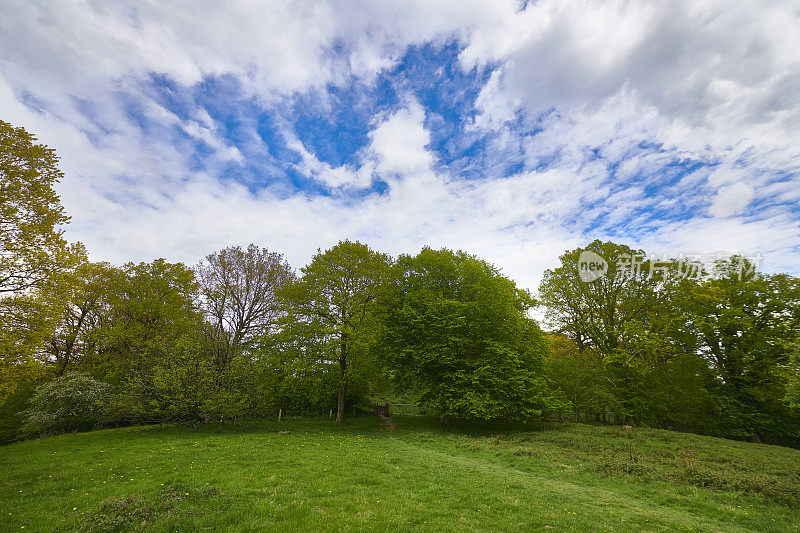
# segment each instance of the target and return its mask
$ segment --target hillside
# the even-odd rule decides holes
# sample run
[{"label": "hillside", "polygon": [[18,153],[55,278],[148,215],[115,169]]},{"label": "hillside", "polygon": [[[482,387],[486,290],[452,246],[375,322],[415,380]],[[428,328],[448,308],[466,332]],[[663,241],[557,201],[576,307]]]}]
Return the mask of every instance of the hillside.
[{"label": "hillside", "polygon": [[652,530],[738,531],[795,531],[800,527],[800,450],[655,430],[552,423],[494,428],[471,425],[446,429],[422,417],[394,417],[392,428],[372,416],[352,419],[341,428],[326,420],[291,420],[193,428],[182,426],[114,429],[25,442],[0,448],[0,530],[93,530],[134,529],[192,531],[202,529],[262,530],[268,527],[284,530],[470,530],[629,531]]}]

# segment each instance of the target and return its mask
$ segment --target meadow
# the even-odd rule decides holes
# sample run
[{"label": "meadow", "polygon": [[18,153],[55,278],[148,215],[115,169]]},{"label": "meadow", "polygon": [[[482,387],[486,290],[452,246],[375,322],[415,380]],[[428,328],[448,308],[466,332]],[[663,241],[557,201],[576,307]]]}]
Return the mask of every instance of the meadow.
[{"label": "meadow", "polygon": [[326,419],[293,419],[218,425],[133,427],[70,434],[0,447],[0,530],[171,531],[225,530],[330,531],[457,531],[797,531],[800,527],[800,450],[657,430],[549,422],[508,425],[456,424],[451,428],[439,427],[433,418],[395,415],[389,423],[365,414],[338,425]]}]

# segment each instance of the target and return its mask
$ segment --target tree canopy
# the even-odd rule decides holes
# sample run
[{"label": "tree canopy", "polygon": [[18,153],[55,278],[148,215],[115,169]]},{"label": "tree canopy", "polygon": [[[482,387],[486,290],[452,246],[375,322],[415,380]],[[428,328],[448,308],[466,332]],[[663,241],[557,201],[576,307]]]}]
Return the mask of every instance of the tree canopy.
[{"label": "tree canopy", "polygon": [[69,221],[54,187],[63,176],[54,150],[36,142],[36,138],[21,127],[14,127],[0,119],[0,294],[20,293],[45,281],[59,269],[68,250],[61,226]]},{"label": "tree canopy", "polygon": [[481,418],[524,418],[541,413],[547,406],[547,387],[541,372],[542,356],[546,349],[541,330],[526,314],[533,305],[532,297],[486,262],[464,253],[425,248],[416,256],[401,256],[398,260],[398,272],[385,303],[383,337],[387,352],[393,359],[403,380],[420,392],[420,402],[429,410],[441,416],[446,425],[452,417]]},{"label": "tree canopy", "polygon": [[309,264],[301,269],[301,278],[286,287],[282,294],[286,301],[288,317],[287,325],[318,339],[318,346],[324,346],[322,353],[311,354],[312,358],[334,362],[338,367],[339,378],[337,408],[337,422],[344,422],[345,399],[348,383],[348,368],[352,354],[363,350],[372,338],[368,325],[390,268],[389,256],[374,251],[362,243],[345,240],[328,250],[315,255]]},{"label": "tree canopy", "polygon": [[[26,422],[30,434],[117,424],[177,421],[194,422],[275,416],[277,412],[318,415],[335,411],[341,424],[347,410],[392,397],[415,403],[447,424],[458,419],[527,419],[540,416],[570,417],[576,421],[639,424],[800,446],[800,279],[784,273],[758,273],[744,257],[731,256],[707,266],[687,265],[674,258],[656,259],[626,245],[599,241],[565,252],[555,267],[544,272],[537,300],[489,263],[464,251],[425,248],[416,255],[389,256],[357,241],[345,240],[317,254],[296,274],[281,254],[259,246],[231,246],[210,254],[195,267],[160,259],[117,266],[89,261],[82,245],[65,241],[62,227],[68,220],[53,187],[61,177],[55,153],[22,129],[0,121],[0,399],[0,442],[24,436],[20,429]],[[533,318],[536,306],[544,311],[547,334]],[[51,413],[72,413],[61,421]]]}]

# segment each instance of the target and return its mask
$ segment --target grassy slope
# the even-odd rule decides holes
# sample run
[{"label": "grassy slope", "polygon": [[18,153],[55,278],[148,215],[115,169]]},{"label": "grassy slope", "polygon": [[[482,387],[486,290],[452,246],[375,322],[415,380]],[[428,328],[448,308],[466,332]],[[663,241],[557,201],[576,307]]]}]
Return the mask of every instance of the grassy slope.
[{"label": "grassy slope", "polygon": [[126,529],[147,522],[148,529],[193,531],[204,528],[303,530],[550,530],[631,531],[654,530],[750,531],[796,531],[800,522],[800,451],[654,430],[636,430],[569,424],[546,424],[523,428],[438,428],[432,421],[417,417],[394,417],[398,427],[391,431],[377,419],[364,416],[339,427],[325,420],[295,420],[202,427],[131,428],[76,434],[0,447],[0,530],[45,530],[121,526]]}]

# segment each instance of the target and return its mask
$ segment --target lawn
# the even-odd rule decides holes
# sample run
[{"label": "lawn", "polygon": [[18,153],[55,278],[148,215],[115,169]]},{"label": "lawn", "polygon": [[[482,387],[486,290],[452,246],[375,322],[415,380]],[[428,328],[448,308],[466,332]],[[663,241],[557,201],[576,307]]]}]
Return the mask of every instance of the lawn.
[{"label": "lawn", "polygon": [[392,428],[376,417],[362,416],[338,426],[328,420],[295,419],[220,425],[128,428],[62,436],[0,447],[0,530],[119,530],[192,531],[206,529],[242,530],[316,530],[659,531],[797,531],[800,527],[800,451],[657,430],[551,423],[539,423],[506,427],[472,425],[441,428],[426,417],[394,416]]}]

